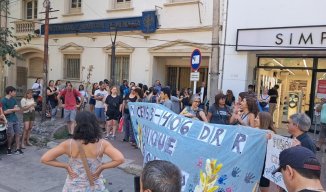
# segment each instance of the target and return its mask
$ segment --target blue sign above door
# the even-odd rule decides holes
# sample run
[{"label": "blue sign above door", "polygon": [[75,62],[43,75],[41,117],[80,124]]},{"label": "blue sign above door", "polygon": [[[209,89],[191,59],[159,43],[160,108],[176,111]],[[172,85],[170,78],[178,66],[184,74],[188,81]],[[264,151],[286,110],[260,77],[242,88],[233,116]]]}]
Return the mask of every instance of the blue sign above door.
[{"label": "blue sign above door", "polygon": [[[98,32],[108,32],[117,30],[118,31],[134,31],[138,30],[144,33],[154,33],[158,27],[158,22],[157,18],[156,11],[147,11],[143,12],[141,17],[118,18],[114,19],[95,20],[74,22],[49,24],[49,35],[62,34],[87,33]],[[41,25],[41,34],[44,34],[44,25]]]}]

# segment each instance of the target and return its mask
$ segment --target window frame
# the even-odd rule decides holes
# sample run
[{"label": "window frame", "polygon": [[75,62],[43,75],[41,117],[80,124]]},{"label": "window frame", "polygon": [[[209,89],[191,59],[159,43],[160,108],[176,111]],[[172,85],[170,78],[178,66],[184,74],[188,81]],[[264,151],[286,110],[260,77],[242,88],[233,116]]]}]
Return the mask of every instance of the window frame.
[{"label": "window frame", "polygon": [[[130,78],[131,56],[130,54],[117,54],[115,57],[115,66],[119,66],[118,77],[114,78],[116,79],[117,86],[118,85],[125,79],[129,81]],[[113,75],[111,59],[111,54],[108,55],[109,63],[109,73],[110,77],[114,77]],[[129,69],[125,69],[124,67],[123,58],[128,58],[128,64],[127,62],[128,68]],[[121,59],[121,60],[118,64],[117,59],[117,58]],[[124,72],[127,72],[127,75],[126,73],[124,77]]]},{"label": "window frame", "polygon": [[123,2],[118,2],[119,0],[112,0],[113,4],[113,6],[112,4],[113,9],[128,9],[132,8],[132,2],[134,1],[130,0],[120,0],[121,1]]},{"label": "window frame", "polygon": [[[66,53],[68,54],[64,54],[63,57],[64,62],[63,65],[63,75],[64,79],[71,80],[77,80],[79,81],[81,77],[81,66],[82,68],[81,59],[81,54],[80,54]],[[68,59],[79,59],[78,73],[76,70],[74,73],[78,74],[78,77],[73,77],[73,75],[67,73],[69,72],[68,69],[69,69],[68,66]]]},{"label": "window frame", "polygon": [[[24,19],[29,20],[36,20],[38,17],[38,0],[25,0],[23,3],[23,7]],[[31,14],[32,14],[30,19],[29,17],[28,19],[28,4],[31,3],[32,5]]]},{"label": "window frame", "polygon": [[[82,12],[82,8],[83,4],[82,0],[69,0],[69,9],[68,9],[69,11],[67,12],[72,13],[80,13]],[[76,1],[76,7],[72,7],[73,5],[73,1]],[[78,6],[79,5],[81,6]]]}]

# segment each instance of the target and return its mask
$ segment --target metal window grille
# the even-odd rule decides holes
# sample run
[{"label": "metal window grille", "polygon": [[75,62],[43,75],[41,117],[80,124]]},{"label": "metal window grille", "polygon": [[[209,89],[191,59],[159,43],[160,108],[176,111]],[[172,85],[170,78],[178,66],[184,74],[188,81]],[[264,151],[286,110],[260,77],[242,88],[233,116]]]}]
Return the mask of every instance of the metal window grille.
[{"label": "metal window grille", "polygon": [[115,64],[114,71],[111,71],[111,76],[116,84],[120,84],[124,79],[128,80],[129,78],[129,64],[130,60],[129,56],[116,56],[115,59]]},{"label": "metal window grille", "polygon": [[80,79],[80,55],[65,55],[65,62],[64,77],[67,79]]}]

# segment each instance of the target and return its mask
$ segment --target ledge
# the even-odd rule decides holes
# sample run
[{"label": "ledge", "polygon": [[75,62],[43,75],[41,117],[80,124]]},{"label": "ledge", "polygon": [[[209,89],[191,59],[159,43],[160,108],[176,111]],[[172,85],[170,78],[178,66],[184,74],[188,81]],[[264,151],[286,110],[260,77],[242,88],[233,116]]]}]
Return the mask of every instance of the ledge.
[{"label": "ledge", "polygon": [[64,17],[76,16],[80,16],[85,14],[83,13],[79,12],[81,13],[68,13],[61,15]]},{"label": "ledge", "polygon": [[135,9],[132,7],[129,8],[123,8],[111,9],[107,10],[108,13],[113,12],[126,11],[131,11]]},{"label": "ledge", "polygon": [[187,5],[196,4],[200,3],[200,0],[188,0],[190,1],[178,2],[173,2],[162,4],[167,7],[178,6]]}]

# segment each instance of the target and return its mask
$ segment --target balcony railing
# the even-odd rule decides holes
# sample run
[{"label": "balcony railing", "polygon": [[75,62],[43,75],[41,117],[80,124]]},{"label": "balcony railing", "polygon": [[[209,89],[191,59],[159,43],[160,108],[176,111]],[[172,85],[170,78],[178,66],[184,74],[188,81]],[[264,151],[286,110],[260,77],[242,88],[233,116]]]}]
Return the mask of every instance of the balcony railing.
[{"label": "balcony railing", "polygon": [[16,21],[15,24],[16,31],[16,35],[22,35],[33,34],[36,28],[36,23],[32,21]]}]

